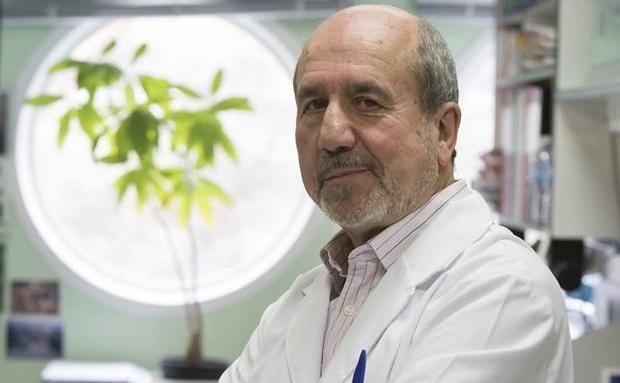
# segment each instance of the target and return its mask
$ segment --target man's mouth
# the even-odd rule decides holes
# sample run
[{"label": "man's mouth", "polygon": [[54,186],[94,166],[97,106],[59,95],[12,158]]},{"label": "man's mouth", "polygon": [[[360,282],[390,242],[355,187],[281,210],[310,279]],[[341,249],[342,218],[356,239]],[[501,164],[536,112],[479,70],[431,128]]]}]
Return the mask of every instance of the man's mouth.
[{"label": "man's mouth", "polygon": [[369,169],[364,167],[365,168],[346,168],[334,169],[327,172],[321,177],[321,181],[323,182],[336,179],[345,177],[361,173],[370,171]]}]

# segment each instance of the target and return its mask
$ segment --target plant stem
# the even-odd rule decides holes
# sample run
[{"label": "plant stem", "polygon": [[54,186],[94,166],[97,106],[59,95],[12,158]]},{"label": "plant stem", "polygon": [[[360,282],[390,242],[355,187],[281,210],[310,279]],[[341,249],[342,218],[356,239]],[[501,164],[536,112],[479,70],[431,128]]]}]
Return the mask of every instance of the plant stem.
[{"label": "plant stem", "polygon": [[196,362],[203,359],[202,335],[203,319],[200,304],[198,300],[197,291],[198,261],[198,252],[196,240],[196,235],[191,220],[188,224],[188,236],[190,244],[190,251],[191,279],[190,283],[191,297],[189,302],[190,308],[189,312],[192,324],[189,329],[190,333],[190,340],[186,354],[187,361]]},{"label": "plant stem", "polygon": [[159,208],[153,208],[152,211],[154,216],[163,229],[166,239],[166,241],[173,256],[173,265],[183,293],[186,297],[186,303],[184,304],[184,308],[187,325],[191,332],[192,325],[191,320],[191,311],[189,305],[191,298],[191,292],[190,287],[186,285],[186,279],[182,267],[182,263],[180,256],[174,243],[173,237],[169,226],[164,217],[163,217]]},{"label": "plant stem", "polygon": [[189,305],[188,303],[190,315],[192,317],[194,325],[190,327],[189,342],[185,357],[188,362],[198,362],[203,359],[202,340],[202,316],[199,302],[193,302]]}]

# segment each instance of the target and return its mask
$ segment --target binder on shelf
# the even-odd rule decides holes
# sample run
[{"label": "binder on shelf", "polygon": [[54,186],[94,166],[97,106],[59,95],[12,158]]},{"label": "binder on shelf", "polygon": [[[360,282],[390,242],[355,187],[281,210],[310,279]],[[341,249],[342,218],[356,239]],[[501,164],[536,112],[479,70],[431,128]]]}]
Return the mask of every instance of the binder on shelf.
[{"label": "binder on shelf", "polygon": [[499,104],[500,111],[499,120],[500,148],[504,154],[504,166],[502,194],[502,201],[500,211],[501,215],[506,221],[524,223],[541,223],[538,219],[533,220],[532,210],[533,197],[536,187],[534,174],[538,152],[540,147],[542,126],[543,91],[540,87],[528,86],[512,90],[507,90],[500,93]]}]

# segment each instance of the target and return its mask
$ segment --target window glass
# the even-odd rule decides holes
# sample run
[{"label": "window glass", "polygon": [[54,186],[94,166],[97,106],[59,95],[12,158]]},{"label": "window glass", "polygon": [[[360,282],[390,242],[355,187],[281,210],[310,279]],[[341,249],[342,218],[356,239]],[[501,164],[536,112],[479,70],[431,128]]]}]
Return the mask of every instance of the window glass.
[{"label": "window glass", "polygon": [[[148,206],[138,212],[134,190],[119,204],[113,184],[125,169],[95,163],[91,158],[88,143],[83,135],[70,131],[61,150],[57,147],[58,120],[64,110],[61,105],[40,109],[24,106],[19,115],[15,157],[19,189],[28,217],[50,253],[81,279],[117,297],[149,305],[165,306],[182,304],[185,300],[174,261],[177,255],[184,275],[195,273],[198,299],[205,302],[214,302],[251,285],[280,262],[303,229],[313,208],[305,194],[299,174],[294,142],[295,109],[291,81],[294,58],[261,28],[246,21],[211,16],[123,18],[95,28],[86,27],[76,31],[49,54],[34,76],[27,91],[28,96],[46,93],[77,92],[70,70],[52,78],[45,75],[50,66],[67,56],[77,59],[95,59],[110,40],[117,39],[117,46],[105,59],[135,74],[152,74],[208,94],[211,79],[218,69],[223,69],[223,81],[218,97],[246,96],[254,109],[250,112],[221,112],[221,122],[237,150],[238,162],[232,162],[222,153],[217,153],[214,167],[204,173],[233,197],[234,205],[215,205],[215,222],[209,228],[198,214],[194,214],[189,226],[195,236],[195,243],[188,237],[188,230],[179,225],[175,214],[165,213]],[[142,43],[148,43],[148,51],[134,67],[128,65],[135,50]],[[189,255],[194,244],[199,254],[194,268]],[[121,88],[117,93],[111,92],[107,97],[123,97]]]}]

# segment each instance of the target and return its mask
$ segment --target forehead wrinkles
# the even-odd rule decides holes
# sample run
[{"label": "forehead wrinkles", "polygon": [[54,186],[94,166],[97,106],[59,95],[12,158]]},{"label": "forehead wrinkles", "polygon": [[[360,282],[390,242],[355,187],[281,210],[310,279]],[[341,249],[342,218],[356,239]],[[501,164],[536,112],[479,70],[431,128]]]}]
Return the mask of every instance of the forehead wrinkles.
[{"label": "forehead wrinkles", "polygon": [[382,94],[392,100],[394,96],[394,92],[402,87],[409,88],[412,80],[409,69],[409,64],[401,50],[391,57],[376,51],[366,52],[361,52],[354,49],[348,49],[344,51],[323,51],[308,55],[299,65],[298,70],[295,92],[298,99],[305,95],[332,91],[336,89],[350,92],[357,92],[365,88],[369,92],[376,92],[383,89]]}]

